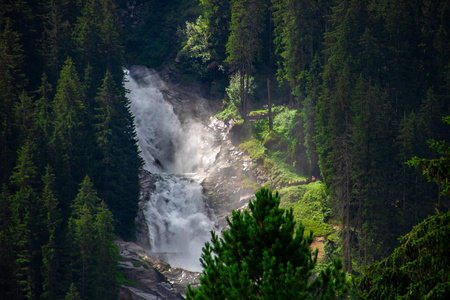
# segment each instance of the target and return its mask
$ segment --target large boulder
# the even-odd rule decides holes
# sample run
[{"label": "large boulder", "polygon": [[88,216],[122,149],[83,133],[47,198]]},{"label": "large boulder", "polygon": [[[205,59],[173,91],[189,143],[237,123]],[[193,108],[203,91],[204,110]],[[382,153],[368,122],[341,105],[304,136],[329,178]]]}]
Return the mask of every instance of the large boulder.
[{"label": "large boulder", "polygon": [[127,280],[127,284],[122,283],[118,300],[158,299],[173,300],[183,299],[189,283],[193,288],[198,286],[201,273],[193,272],[178,268],[173,268],[168,264],[158,259],[152,258],[146,249],[134,243],[117,240],[116,244],[119,248],[121,259],[119,263],[119,267],[124,276]]}]

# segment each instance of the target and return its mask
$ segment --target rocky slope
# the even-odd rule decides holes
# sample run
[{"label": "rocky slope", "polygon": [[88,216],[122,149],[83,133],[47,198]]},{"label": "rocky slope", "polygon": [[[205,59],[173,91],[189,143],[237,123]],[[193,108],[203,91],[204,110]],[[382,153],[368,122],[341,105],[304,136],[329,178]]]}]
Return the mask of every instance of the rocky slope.
[{"label": "rocky slope", "polygon": [[177,268],[171,268],[170,265],[158,259],[155,259],[150,256],[147,250],[133,243],[120,241],[115,241],[119,249],[121,258],[119,265],[120,270],[128,281],[128,284],[122,284],[118,299],[141,300],[160,300],[165,299],[169,300],[184,299],[185,292],[188,284],[195,288],[199,283],[199,279],[200,273],[192,272]]}]

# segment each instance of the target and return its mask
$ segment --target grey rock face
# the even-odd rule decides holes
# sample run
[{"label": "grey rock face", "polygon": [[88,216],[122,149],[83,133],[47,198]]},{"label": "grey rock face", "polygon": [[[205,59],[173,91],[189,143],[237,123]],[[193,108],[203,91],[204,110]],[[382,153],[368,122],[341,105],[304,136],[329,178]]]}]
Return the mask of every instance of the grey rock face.
[{"label": "grey rock face", "polygon": [[120,241],[116,241],[116,244],[119,248],[121,258],[119,265],[121,271],[130,282],[134,283],[131,285],[122,285],[119,295],[119,300],[163,299],[172,300],[183,299],[189,283],[193,287],[198,286],[201,273],[193,272],[177,268],[173,268],[168,264],[160,260],[150,257],[148,252],[143,248],[135,243]]}]

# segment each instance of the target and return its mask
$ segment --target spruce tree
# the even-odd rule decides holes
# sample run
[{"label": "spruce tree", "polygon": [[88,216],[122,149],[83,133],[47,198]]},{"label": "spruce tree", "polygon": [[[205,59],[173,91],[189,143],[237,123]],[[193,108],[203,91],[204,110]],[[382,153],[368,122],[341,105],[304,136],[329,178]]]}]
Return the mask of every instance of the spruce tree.
[{"label": "spruce tree", "polygon": [[85,100],[82,86],[74,65],[72,59],[68,58],[60,73],[60,76],[52,106],[53,110],[53,131],[50,143],[50,148],[52,152],[51,159],[51,163],[55,171],[57,191],[61,198],[61,203],[63,206],[63,212],[67,212],[69,202],[76,192],[76,182],[80,182],[87,171],[88,165],[87,161],[91,155],[89,145],[90,140],[86,131],[87,121]]},{"label": "spruce tree", "polygon": [[94,221],[95,251],[95,269],[93,283],[94,288],[93,293],[93,299],[113,299],[117,298],[116,279],[115,277],[116,273],[118,258],[118,249],[114,242],[116,237],[114,233],[113,218],[112,214],[109,210],[105,203],[101,201]]},{"label": "spruce tree", "polygon": [[249,202],[249,207],[243,212],[238,210],[233,212],[231,221],[227,219],[230,228],[223,232],[223,237],[219,238],[213,231],[211,243],[206,243],[201,260],[204,269],[200,287],[196,290],[189,287],[187,294],[187,299],[285,299],[289,298],[302,299],[332,299],[337,296],[342,296],[346,290],[345,274],[342,270],[342,264],[335,262],[334,266],[322,272],[316,280],[312,279],[313,271],[315,267],[317,258],[317,251],[312,252],[309,245],[313,242],[312,233],[305,234],[305,228],[301,223],[297,226],[293,216],[292,210],[286,211],[279,208],[280,200],[277,193],[273,193],[267,189],[263,188],[255,194],[256,199]]},{"label": "spruce tree", "polygon": [[97,192],[93,184],[87,175],[80,185],[78,196],[74,199],[71,207],[72,211],[68,226],[68,236],[71,246],[70,260],[71,272],[71,280],[78,289],[82,299],[111,299],[116,297],[117,292],[115,288],[115,275],[118,258],[117,248],[114,244],[115,239],[112,214],[101,199],[97,196]]},{"label": "spruce tree", "polygon": [[36,292],[32,274],[33,270],[31,269],[34,249],[33,244],[33,234],[35,231],[35,225],[31,221],[36,210],[35,203],[36,199],[35,184],[36,169],[32,159],[32,149],[33,145],[29,140],[20,149],[18,153],[17,165],[12,173],[10,180],[16,191],[12,196],[11,207],[11,217],[13,226],[12,230],[14,234],[11,242],[14,244],[14,250],[15,260],[14,273],[16,281],[16,295],[17,299],[23,299],[32,298]]}]

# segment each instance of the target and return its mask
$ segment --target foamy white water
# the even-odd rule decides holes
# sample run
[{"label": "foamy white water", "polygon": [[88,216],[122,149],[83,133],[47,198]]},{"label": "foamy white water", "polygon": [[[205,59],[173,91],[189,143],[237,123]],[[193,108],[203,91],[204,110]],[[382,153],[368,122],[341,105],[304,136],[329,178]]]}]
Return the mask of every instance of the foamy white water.
[{"label": "foamy white water", "polygon": [[[170,264],[175,267],[179,267],[194,271],[201,271],[201,266],[199,260],[203,246],[210,238],[210,231],[215,228],[212,214],[205,204],[201,186],[194,178],[199,178],[194,175],[202,171],[210,159],[211,153],[209,142],[212,138],[203,125],[193,120],[186,122],[182,126],[170,103],[166,102],[161,91],[165,86],[157,74],[147,68],[141,68],[136,71],[136,80],[127,73],[125,86],[129,92],[128,97],[131,103],[130,109],[134,116],[139,147],[145,163],[144,168],[154,174],[160,174],[159,179],[155,184],[156,188],[152,193],[144,212],[149,229],[151,248],[153,252],[163,254]],[[189,177],[182,175],[189,173]]]}]

